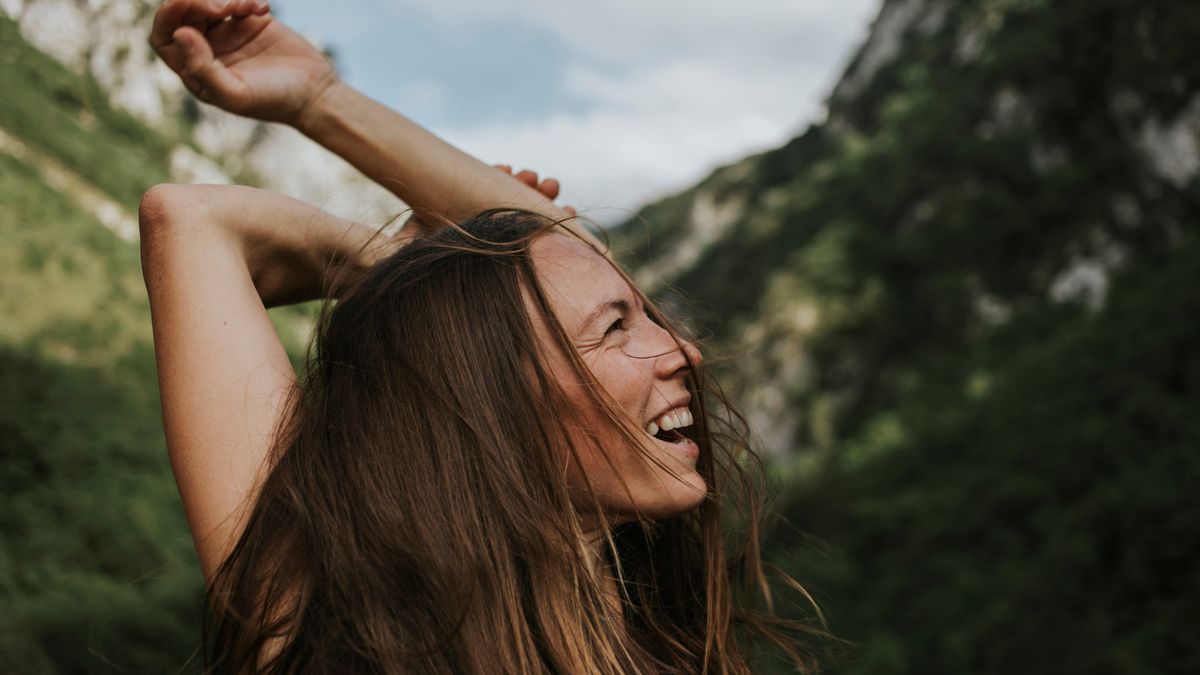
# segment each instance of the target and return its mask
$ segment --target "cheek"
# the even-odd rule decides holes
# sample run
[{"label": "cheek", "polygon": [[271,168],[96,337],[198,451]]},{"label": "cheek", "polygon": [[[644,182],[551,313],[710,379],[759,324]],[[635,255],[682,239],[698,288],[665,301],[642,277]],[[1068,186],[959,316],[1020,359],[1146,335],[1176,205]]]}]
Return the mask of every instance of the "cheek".
[{"label": "cheek", "polygon": [[611,443],[604,445],[604,439],[588,435],[588,438],[574,438],[578,462],[568,456],[566,476],[567,483],[577,503],[586,509],[590,506],[593,495],[606,510],[617,504],[622,504],[628,499],[623,488],[621,476],[628,472],[623,467],[621,453],[614,451]]},{"label": "cheek", "polygon": [[[604,507],[623,512],[631,509],[634,503],[653,503],[661,490],[661,481],[641,453],[654,453],[654,448],[647,443],[640,448],[631,447],[616,425],[588,395],[583,384],[573,375],[559,380],[568,394],[575,409],[569,431],[578,461],[573,459],[570,450],[564,448],[563,456],[565,477],[571,489],[581,500],[581,505],[590,503],[589,486]],[[654,383],[652,361],[629,357],[617,349],[611,348],[582,355],[584,363],[597,383],[612,400],[630,419],[630,423],[638,427]]]},{"label": "cheek", "polygon": [[585,361],[597,381],[617,404],[631,415],[635,424],[639,421],[641,411],[637,409],[653,382],[652,371],[647,367],[651,363],[629,357],[618,350],[610,350],[592,359]]},{"label": "cheek", "polygon": [[601,503],[610,507],[628,501],[625,483],[632,480],[630,488],[634,490],[643,460],[636,448],[630,447],[615,424],[600,410],[588,402],[589,408],[581,412],[576,433],[570,434],[575,451],[575,457],[568,448],[564,457],[566,464],[566,477],[571,490],[588,498],[588,489],[595,492]]}]

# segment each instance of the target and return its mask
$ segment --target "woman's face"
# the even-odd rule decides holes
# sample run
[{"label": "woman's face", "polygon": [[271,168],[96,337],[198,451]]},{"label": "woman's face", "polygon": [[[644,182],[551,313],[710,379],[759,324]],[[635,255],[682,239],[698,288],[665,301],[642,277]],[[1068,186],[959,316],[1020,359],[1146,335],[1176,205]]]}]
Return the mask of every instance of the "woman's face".
[{"label": "woman's face", "polygon": [[[680,426],[688,424],[690,397],[684,381],[690,371],[686,358],[668,331],[650,319],[640,301],[623,277],[602,257],[581,241],[564,235],[554,234],[538,237],[531,246],[535,269],[552,307],[592,374],[618,406],[642,428],[638,435],[644,453],[657,459],[677,475],[658,467],[624,441],[612,422],[597,408],[559,350],[551,348],[550,370],[579,410],[586,427],[569,431],[579,450],[583,469],[600,500],[617,523],[634,519],[638,514],[651,519],[663,518],[693,509],[703,500],[708,486],[696,470],[698,447],[692,440],[670,443],[651,436],[647,427],[652,423],[662,428],[666,413]],[[585,485],[574,462],[568,462],[568,478],[574,488],[583,489]],[[531,312],[544,345],[554,344],[537,311]],[[696,346],[681,340],[692,362],[698,365],[702,358]]]}]

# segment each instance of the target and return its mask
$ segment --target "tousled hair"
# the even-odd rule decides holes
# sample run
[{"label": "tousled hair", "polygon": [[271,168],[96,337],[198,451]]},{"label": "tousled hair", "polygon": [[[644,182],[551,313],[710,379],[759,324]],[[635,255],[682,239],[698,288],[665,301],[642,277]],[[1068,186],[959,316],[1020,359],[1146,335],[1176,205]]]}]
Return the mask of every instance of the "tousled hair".
[{"label": "tousled hair", "polygon": [[[709,488],[699,508],[676,516],[607,526],[598,498],[581,499],[565,484],[563,461],[579,463],[577,443],[559,422],[579,414],[544,366],[549,348],[564,355],[595,405],[605,412],[631,448],[639,448],[639,425],[620,410],[588,370],[553,311],[535,273],[529,245],[539,236],[576,236],[557,222],[529,212],[497,209],[413,240],[322,307],[309,357],[284,410],[270,458],[271,466],[236,544],[208,585],[203,652],[210,673],[746,673],[752,670],[751,638],[762,637],[784,652],[801,672],[815,671],[815,659],[804,638],[823,634],[812,622],[786,621],[775,616],[759,550],[760,529],[765,515],[761,464],[749,446],[748,426],[701,364],[694,364],[686,379],[696,423],[684,431],[701,447],[696,469]],[[599,566],[583,544],[582,521],[604,524],[604,554],[617,579],[621,609],[604,599]],[[540,344],[524,298],[530,299],[553,338],[551,346]],[[644,295],[649,315],[680,341],[681,331]],[[784,575],[785,582],[807,598],[802,587]]]}]

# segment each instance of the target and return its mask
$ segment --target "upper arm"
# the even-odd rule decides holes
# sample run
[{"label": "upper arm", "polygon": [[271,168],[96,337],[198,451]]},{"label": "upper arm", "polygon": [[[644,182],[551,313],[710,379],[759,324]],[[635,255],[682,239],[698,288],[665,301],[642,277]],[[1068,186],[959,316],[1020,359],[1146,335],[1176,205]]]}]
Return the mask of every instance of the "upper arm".
[{"label": "upper arm", "polygon": [[165,434],[172,466],[206,580],[210,578],[235,544],[263,477],[278,420],[296,376],[254,285],[240,242],[231,231],[206,220],[203,205],[190,202],[187,187],[157,186],[146,193],[140,208],[143,272],[150,301]]}]

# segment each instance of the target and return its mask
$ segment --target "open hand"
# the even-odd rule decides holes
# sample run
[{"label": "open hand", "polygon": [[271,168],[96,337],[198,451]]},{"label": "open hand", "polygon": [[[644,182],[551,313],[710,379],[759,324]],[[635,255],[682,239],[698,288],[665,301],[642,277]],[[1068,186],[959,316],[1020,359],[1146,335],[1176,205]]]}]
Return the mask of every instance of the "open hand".
[{"label": "open hand", "polygon": [[150,42],[163,61],[179,75],[187,89],[201,100],[233,113],[264,120],[294,124],[313,101],[339,78],[325,56],[306,40],[270,15],[267,0],[166,0],[159,8],[154,18]]},{"label": "open hand", "polygon": [[[496,164],[494,167],[515,178],[529,187],[536,190],[552,201],[558,197],[560,190],[560,182],[554,178],[547,178],[540,181],[537,173],[528,169],[524,169],[514,174],[511,166],[506,164]],[[433,225],[434,220],[423,218],[420,213],[413,215],[405,226],[405,230],[409,230],[408,238],[437,230],[441,225]],[[572,216],[576,215],[576,209],[570,206],[563,206],[562,209]]]},{"label": "open hand", "polygon": [[[537,190],[552,201],[558,197],[561,187],[559,181],[554,178],[547,178],[539,182],[537,173],[527,168],[513,175],[512,166],[505,164],[498,164],[494,166],[530,187]],[[576,208],[564,205],[563,209],[571,215],[576,215]]]}]

